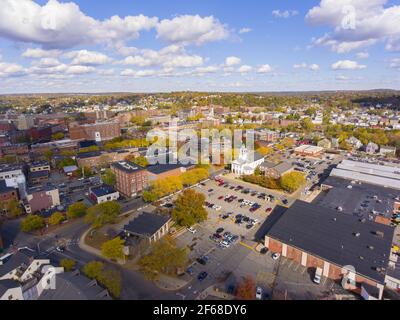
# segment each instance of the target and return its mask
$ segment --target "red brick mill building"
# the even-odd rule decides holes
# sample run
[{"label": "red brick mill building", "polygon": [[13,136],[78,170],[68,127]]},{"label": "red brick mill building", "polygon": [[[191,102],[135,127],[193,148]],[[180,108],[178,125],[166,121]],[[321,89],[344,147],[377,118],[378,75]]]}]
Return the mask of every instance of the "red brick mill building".
[{"label": "red brick mill building", "polygon": [[341,282],[346,272],[342,268],[348,266],[354,266],[353,278],[356,282],[356,288],[350,288],[360,294],[362,289],[369,288],[369,292],[376,292],[374,298],[382,299],[394,233],[394,228],[365,219],[361,219],[355,216],[341,213],[335,210],[300,201],[296,201],[292,207],[274,217],[265,238],[265,245],[272,253],[279,253],[283,256],[307,268],[322,268],[323,276]]}]

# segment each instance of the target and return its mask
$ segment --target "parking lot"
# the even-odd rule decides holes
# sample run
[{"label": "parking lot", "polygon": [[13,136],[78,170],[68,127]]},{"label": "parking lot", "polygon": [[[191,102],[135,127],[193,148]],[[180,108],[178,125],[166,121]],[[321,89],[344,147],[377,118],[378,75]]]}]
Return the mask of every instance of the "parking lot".
[{"label": "parking lot", "polygon": [[[192,278],[190,284],[178,293],[188,299],[195,299],[201,291],[213,285],[217,285],[229,292],[246,276],[251,276],[255,281],[257,286],[263,288],[263,299],[270,298],[275,284],[285,283],[285,281],[276,282],[279,262],[272,259],[270,251],[262,255],[254,249],[258,244],[254,239],[255,235],[260,226],[270,214],[269,209],[273,210],[282,196],[275,192],[275,202],[257,198],[261,195],[251,195],[254,192],[242,193],[247,187],[244,183],[242,188],[238,190],[237,186],[241,185],[240,181],[230,182],[228,187],[220,182],[212,180],[196,187],[195,190],[204,194],[210,206],[206,208],[209,214],[209,219],[199,225],[195,226],[193,232],[187,231],[176,239],[178,246],[187,246],[190,250],[189,258],[191,262],[187,272]],[[237,241],[228,242],[228,246],[219,245],[227,232],[238,237]],[[241,199],[260,204],[260,209],[250,213],[251,204],[241,206],[239,202]],[[237,223],[237,215],[245,216],[256,223],[248,229],[249,222]],[[326,290],[325,285],[316,286],[316,291]],[[306,278],[303,282],[313,286],[312,280]],[[222,236],[218,239],[214,237],[217,233]],[[228,199],[233,201],[224,201]],[[305,275],[300,273],[301,277]]]}]

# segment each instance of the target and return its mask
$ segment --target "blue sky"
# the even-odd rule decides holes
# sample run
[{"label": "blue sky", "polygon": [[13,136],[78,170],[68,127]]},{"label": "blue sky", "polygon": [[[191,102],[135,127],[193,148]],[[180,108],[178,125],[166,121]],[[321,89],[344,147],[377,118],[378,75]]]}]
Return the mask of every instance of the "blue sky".
[{"label": "blue sky", "polygon": [[80,0],[0,0],[0,93],[35,92],[96,92],[111,91],[150,92],[183,90],[204,91],[255,91],[330,90],[387,88],[400,89],[400,1],[376,0],[329,0],[281,1],[250,0],[246,1],[210,0],[195,1],[127,0],[100,1]]}]

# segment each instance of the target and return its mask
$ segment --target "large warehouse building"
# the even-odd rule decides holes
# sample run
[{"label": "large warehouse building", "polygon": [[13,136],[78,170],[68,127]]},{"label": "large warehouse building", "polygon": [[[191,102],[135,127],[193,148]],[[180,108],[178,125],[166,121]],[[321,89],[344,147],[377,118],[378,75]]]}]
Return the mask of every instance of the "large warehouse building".
[{"label": "large warehouse building", "polygon": [[[272,224],[265,237],[265,245],[271,252],[278,253],[308,268],[322,268],[323,276],[338,281],[354,278],[355,282],[350,281],[348,289],[361,293],[361,288],[372,287],[378,292],[377,299],[381,299],[385,283],[385,279],[389,261],[394,233],[394,228],[352,215],[341,213],[335,210],[301,201],[297,201],[291,208],[287,210]],[[348,273],[349,266],[356,271]]]}]

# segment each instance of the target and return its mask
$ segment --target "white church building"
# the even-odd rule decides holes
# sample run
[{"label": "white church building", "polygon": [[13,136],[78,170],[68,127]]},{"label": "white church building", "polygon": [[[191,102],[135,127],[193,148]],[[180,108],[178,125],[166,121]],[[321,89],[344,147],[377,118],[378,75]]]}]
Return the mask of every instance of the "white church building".
[{"label": "white church building", "polygon": [[231,169],[232,173],[236,174],[237,175],[250,175],[254,174],[256,168],[260,166],[265,160],[263,156],[256,152],[252,154],[248,152],[247,148],[243,145],[240,150],[240,151],[238,159],[237,159],[232,162]]}]

